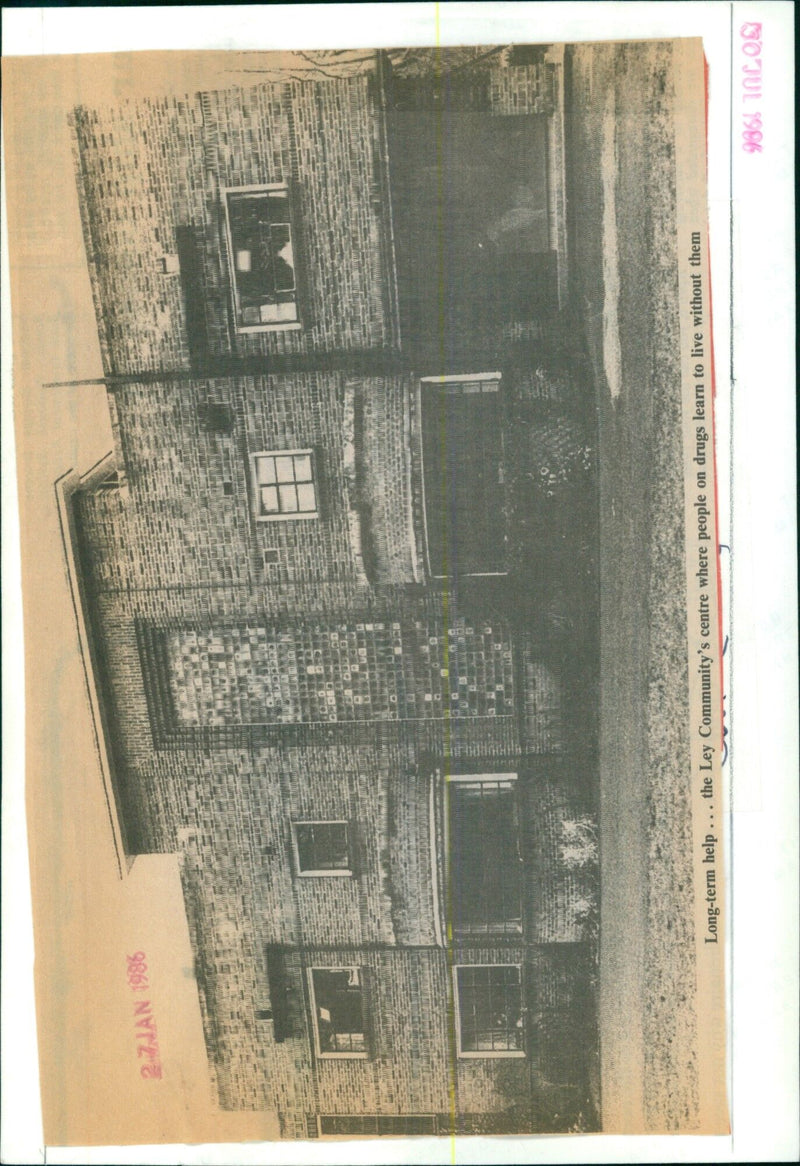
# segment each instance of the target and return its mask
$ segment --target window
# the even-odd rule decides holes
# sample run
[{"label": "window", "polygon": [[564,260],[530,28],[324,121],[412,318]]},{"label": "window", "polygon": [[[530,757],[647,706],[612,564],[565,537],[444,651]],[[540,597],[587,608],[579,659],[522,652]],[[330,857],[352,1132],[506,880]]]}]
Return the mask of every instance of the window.
[{"label": "window", "polygon": [[456,376],[426,377],[422,379],[424,385],[440,387],[442,392],[449,396],[457,397],[466,395],[498,393],[500,387],[501,373],[497,372],[490,373],[464,374]]},{"label": "window", "polygon": [[361,1058],[367,1056],[363,1007],[362,970],[358,967],[341,967],[337,968],[314,968],[310,970],[311,1005],[315,1020],[317,1052],[319,1056]]},{"label": "window", "polygon": [[466,376],[423,378],[420,384],[425,544],[429,574],[436,578],[470,575],[497,575],[506,573],[506,553],[501,384],[500,373],[483,373]]},{"label": "window", "polygon": [[314,478],[313,454],[311,450],[291,450],[255,454],[253,458],[254,490],[257,517],[262,520],[314,518],[318,517],[316,484]]},{"label": "window", "polygon": [[306,877],[347,875],[351,874],[348,845],[348,830],[346,821],[333,822],[293,822],[293,838],[296,863],[299,874]]},{"label": "window", "polygon": [[375,1115],[369,1114],[357,1115],[319,1115],[319,1131],[321,1136],[361,1136],[368,1137],[402,1135],[432,1135],[436,1133],[436,1119],[434,1115],[418,1114]]},{"label": "window", "polygon": [[96,484],[96,489],[101,490],[114,490],[119,488],[120,484],[120,477],[117,470],[113,470]]},{"label": "window", "polygon": [[285,184],[228,189],[224,192],[227,230],[237,331],[246,332],[300,327],[297,304],[293,232],[291,222],[289,193]]},{"label": "window", "polygon": [[454,968],[457,1037],[459,1055],[465,1057],[524,1057],[523,1038],[523,1018],[521,996],[521,971],[518,965],[482,965],[478,966],[458,966]]},{"label": "window", "polygon": [[518,934],[522,928],[522,866],[519,848],[519,831],[516,798],[516,774],[451,775],[447,785],[449,906],[455,932],[461,934]]}]

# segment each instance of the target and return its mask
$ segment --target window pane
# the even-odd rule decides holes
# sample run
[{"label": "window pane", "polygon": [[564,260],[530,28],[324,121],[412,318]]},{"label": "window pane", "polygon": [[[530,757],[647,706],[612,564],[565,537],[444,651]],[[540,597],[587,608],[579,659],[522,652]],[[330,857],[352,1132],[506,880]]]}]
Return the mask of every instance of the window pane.
[{"label": "window pane", "polygon": [[316,486],[313,480],[314,470],[313,456],[308,452],[293,453],[275,452],[254,455],[256,486],[259,494],[260,516],[299,514],[316,518],[317,510]]},{"label": "window pane", "polygon": [[275,458],[276,469],[277,473],[277,480],[279,483],[292,482],[294,479],[294,471],[293,466],[294,460],[292,455],[286,456],[279,456]]},{"label": "window pane", "polygon": [[275,469],[274,458],[270,457],[259,457],[256,462],[258,482],[263,485],[275,483]]},{"label": "window pane", "polygon": [[459,1005],[459,1044],[462,1052],[510,1052],[523,1050],[523,1023],[521,1005],[520,970],[514,966],[497,965],[489,967],[458,967],[457,974]]},{"label": "window pane", "polygon": [[298,318],[295,300],[295,264],[287,191],[255,191],[251,192],[232,192],[227,195],[228,217],[230,229],[229,241],[238,312],[238,326],[245,327],[296,322]]},{"label": "window pane", "polygon": [[311,460],[310,455],[304,454],[294,455],[294,464],[295,480],[299,482],[307,482],[312,480]]},{"label": "window pane", "polygon": [[348,862],[347,829],[345,823],[331,823],[317,828],[317,858],[319,865],[319,869],[347,869]]},{"label": "window pane", "polygon": [[270,233],[271,237],[272,258],[276,291],[281,292],[293,291],[295,285],[293,249],[289,224],[272,224]]},{"label": "window pane", "polygon": [[425,489],[425,523],[429,570],[435,576],[452,576],[505,571],[506,539],[505,494],[497,479],[503,461],[502,402],[498,392],[482,393],[482,381],[466,378],[457,382],[446,382],[444,386],[425,382],[422,394],[423,477]]},{"label": "window pane", "polygon": [[265,514],[279,513],[278,493],[277,488],[273,486],[261,487],[261,511]]},{"label": "window pane", "polygon": [[363,1007],[360,968],[343,968],[339,969],[313,969],[312,973],[319,1045],[321,1053],[360,1053],[366,1050],[364,1030]]},{"label": "window pane", "polygon": [[348,869],[349,865],[346,823],[296,823],[295,833],[300,871]]},{"label": "window pane", "polygon": [[449,818],[452,921],[458,933],[518,933],[521,929],[522,875],[514,782],[499,781],[451,782],[449,786]]},{"label": "window pane", "polygon": [[295,303],[292,299],[291,301],[275,303],[276,304],[265,305],[265,309],[269,309],[268,317],[271,322],[281,323],[286,322],[294,322],[298,320],[297,308]]},{"label": "window pane", "polygon": [[296,824],[295,829],[295,837],[300,871],[316,869],[314,845],[314,826],[310,824]]},{"label": "window pane", "polygon": [[280,509],[282,513],[294,513],[298,510],[296,489],[294,485],[282,485],[278,487],[280,503]]},{"label": "window pane", "polygon": [[298,510],[302,512],[314,512],[316,509],[316,499],[314,486],[310,483],[297,485]]},{"label": "window pane", "polygon": [[[285,190],[272,190],[266,193],[270,204],[274,209],[273,213],[280,216],[285,216],[288,203],[288,192]],[[263,194],[257,193],[254,197],[262,198]]]}]

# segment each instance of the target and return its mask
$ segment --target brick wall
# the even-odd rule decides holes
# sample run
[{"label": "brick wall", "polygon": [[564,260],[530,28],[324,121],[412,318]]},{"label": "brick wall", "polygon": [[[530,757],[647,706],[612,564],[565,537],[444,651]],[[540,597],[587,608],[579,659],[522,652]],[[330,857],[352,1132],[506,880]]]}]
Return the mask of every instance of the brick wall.
[{"label": "brick wall", "polygon": [[[204,898],[205,910],[197,909],[202,893],[196,882],[209,876],[184,860],[184,883],[191,927],[203,929],[199,968],[209,1053],[222,1108],[277,1108],[284,1115],[293,1112],[340,1114],[450,1113],[454,1104],[457,1128],[480,1133],[480,1114],[489,1122],[485,1132],[520,1132],[538,1128],[532,1111],[552,1087],[576,1088],[584,1068],[580,1039],[587,1033],[583,1015],[585,976],[582,950],[469,947],[450,955],[439,948],[376,950],[355,945],[312,948],[287,956],[287,976],[301,1003],[302,1022],[291,1035],[277,1043],[272,1022],[257,1019],[254,1007],[270,1005],[262,953],[245,939],[235,948],[237,913],[218,892]],[[455,1058],[447,1020],[452,995],[452,964],[522,963],[528,1028],[528,1055],[523,1058]],[[314,1038],[308,1000],[308,970],[314,967],[360,967],[369,1054],[363,1059],[318,1058],[313,1052]],[[290,1136],[306,1136],[300,1122]]]},{"label": "brick wall", "polygon": [[[519,770],[530,830],[523,840],[540,894],[525,947],[464,947],[463,962],[523,962],[541,1028],[571,1005],[570,959],[554,965],[535,944],[573,942],[581,882],[558,867],[562,826],[576,807],[530,767],[564,752],[564,708],[560,680],[539,656],[534,637],[519,638],[483,598],[421,587],[419,423],[412,377],[321,372],[120,384],[110,399],[120,484],[77,494],[74,509],[121,807],[138,850],[179,851],[209,1056],[220,1104],[227,1108],[278,1108],[287,1134],[304,1134],[313,1113],[449,1113],[448,956],[439,943],[434,884],[441,877],[443,830],[431,777],[440,765]],[[328,84],[268,85],[75,112],[74,129],[83,221],[106,370],[187,367],[197,355],[198,327],[210,358],[382,347],[391,342],[371,83],[362,77]],[[304,303],[302,331],[241,336],[232,327],[220,187],[290,181]],[[458,1061],[456,1105],[470,1131],[482,1128],[526,1128],[527,1104],[538,1080],[562,1083],[570,1068],[553,1060],[556,1034],[527,1059]],[[372,1046],[368,1061],[315,1059],[303,970],[316,963],[365,967]],[[291,726],[264,721],[258,734],[241,694],[260,707],[274,691],[265,656],[281,635],[287,636],[296,670],[344,693],[338,667],[368,664],[353,693],[386,702],[355,731],[340,708],[326,721],[308,693],[298,696]],[[320,507],[317,519],[264,522],[255,519],[251,456],[280,449],[312,449]],[[352,876],[297,878],[290,823],[304,820],[348,822]],[[487,101],[497,113],[549,111],[548,71],[537,65],[490,70]],[[270,951],[279,950],[291,1015],[281,1039],[257,1011],[279,1006]],[[182,277],[156,271],[189,237],[202,319]],[[371,659],[379,625],[410,659],[400,677],[393,657]],[[531,394],[559,400],[562,386],[530,382]],[[152,688],[162,672],[169,709],[161,716]],[[331,654],[332,635],[347,637],[347,651]],[[424,711],[412,718],[406,699],[411,692]],[[401,686],[406,716],[392,715]]]},{"label": "brick wall", "polygon": [[[196,586],[234,585],[262,592],[266,605],[276,588],[302,580],[313,584],[360,581],[347,522],[344,464],[343,386],[339,375],[318,373],[284,377],[268,377],[126,385],[116,390],[118,458],[125,471],[131,505],[99,498],[83,504],[97,511],[93,520],[99,531],[102,510],[107,512],[106,548],[125,563],[125,580],[130,586],[180,588],[188,582]],[[313,449],[320,502],[320,518],[291,522],[260,522],[253,515],[251,457],[257,452],[301,448]],[[211,404],[230,412],[229,432],[210,431],[206,419]],[[274,551],[267,562],[263,552]]]},{"label": "brick wall", "polygon": [[395,771],[388,786],[389,808],[387,848],[388,883],[390,890],[393,929],[399,944],[418,945],[433,945],[442,942],[442,933],[434,913],[440,911],[441,903],[435,888],[441,887],[443,858],[440,852],[443,840],[434,799],[434,779],[425,769],[408,768]]},{"label": "brick wall", "polygon": [[357,504],[365,526],[368,558],[367,563],[374,581],[380,583],[399,583],[419,581],[423,575],[423,566],[418,545],[419,529],[414,520],[412,467],[410,452],[413,430],[419,424],[413,413],[416,381],[408,378],[373,378],[349,382],[348,387],[352,391],[356,448]]},{"label": "brick wall", "polygon": [[[377,347],[387,344],[391,329],[386,317],[381,210],[376,200],[380,162],[374,146],[378,129],[368,77],[347,80],[261,85],[158,99],[129,100],[104,108],[79,107],[72,115],[74,150],[85,238],[106,371],[119,372],[189,366],[191,351],[186,291],[201,318],[194,321],[210,354],[258,354]],[[232,323],[229,269],[221,188],[290,182],[300,277],[302,330],[238,335]],[[188,240],[194,259],[184,276],[159,272],[161,258],[178,254],[180,240]]]},{"label": "brick wall", "polygon": [[392,79],[394,101],[401,110],[425,110],[446,104],[460,110],[501,114],[552,114],[555,102],[555,70],[552,63],[542,60],[525,64],[509,64],[498,55],[468,66],[464,60],[451,72],[447,71],[450,63],[445,55],[430,58],[430,69],[437,74],[425,76],[422,69],[406,71],[402,64],[395,68]]},{"label": "brick wall", "polygon": [[494,114],[550,114],[554,111],[555,95],[555,69],[550,63],[536,63],[527,65],[499,66],[491,69],[489,76],[489,107]]},{"label": "brick wall", "polygon": [[[220,1104],[230,1108],[278,1106],[284,1112],[448,1112],[447,955],[403,946],[437,944],[431,851],[444,845],[440,826],[431,822],[430,758],[492,770],[517,767],[521,743],[517,717],[450,717],[447,744],[441,710],[456,694],[465,714],[499,680],[513,705],[516,679],[510,670],[517,650],[524,690],[523,744],[531,753],[556,754],[562,746],[560,690],[555,676],[536,658],[534,643],[512,645],[502,622],[473,596],[469,602],[422,588],[367,583],[357,561],[346,516],[353,496],[346,463],[346,383],[338,373],[124,386],[114,396],[126,486],[80,492],[75,504],[99,657],[102,662],[124,810],[140,849],[180,851],[208,1046]],[[330,736],[301,722],[295,737],[213,739],[187,731],[166,743],[153,737],[152,694],[145,691],[140,628],[160,629],[180,647],[191,632],[206,645],[187,669],[168,671],[174,694],[196,692],[201,674],[212,677],[208,709],[224,708],[231,677],[249,685],[259,670],[242,637],[261,627],[288,631],[298,662],[311,628],[341,635],[359,624],[374,638],[377,623],[408,630],[411,673],[421,681],[419,699],[439,697],[434,715],[388,734]],[[344,937],[358,946],[358,963],[373,969],[376,1060],[315,1066],[307,1019],[281,1043],[256,1011],[272,1005],[265,953],[272,944],[304,949],[340,943]],[[266,524],[253,522],[247,472],[251,451],[312,446],[325,475],[320,520]],[[381,470],[381,454],[404,429],[402,384],[371,378],[354,386],[365,404],[361,443],[372,479],[373,516],[399,532],[408,521],[410,488],[399,457]],[[293,869],[292,820],[348,821],[353,853],[353,877],[301,879]],[[458,1064],[459,1111],[512,1113],[531,1081],[529,1064],[463,1062]],[[545,856],[542,898],[532,939],[575,940],[573,884],[549,872]],[[543,795],[528,808],[541,824],[528,845],[552,856],[560,813]],[[232,424],[216,432],[204,422],[210,403],[229,412]],[[394,673],[390,666],[367,660],[384,688]],[[397,561],[387,540],[382,561],[390,577]],[[479,952],[483,962],[509,958],[506,949]],[[263,566],[266,542],[279,550],[278,562]],[[452,672],[444,677],[446,639]],[[298,996],[303,987],[300,967],[294,973]],[[396,949],[379,955],[372,944]]]},{"label": "brick wall", "polygon": [[[380,133],[372,79],[364,75],[348,79],[259,85],[159,99],[126,100],[114,106],[77,108],[71,116],[82,220],[104,361],[107,372],[189,367],[193,356],[257,355],[382,347],[392,343],[389,296],[391,254],[386,241]],[[222,190],[227,187],[290,183],[303,327],[298,331],[239,334],[234,327]],[[478,104],[494,114],[553,114],[555,99],[555,70],[550,64],[493,67],[474,82],[483,95]],[[182,254],[184,274],[161,272],[162,259]]]},{"label": "brick wall", "polygon": [[[138,817],[138,835],[144,848],[180,850],[208,1046],[221,1105],[232,1108],[278,1106],[286,1112],[448,1112],[446,952],[403,948],[380,954],[362,945],[434,944],[429,772],[422,754],[443,746],[441,732],[381,743],[328,742],[241,747],[153,747],[133,618],[144,611],[152,618],[165,606],[201,609],[242,603],[240,589],[186,589],[176,597],[166,590],[96,593],[97,627],[114,709],[117,754]],[[325,1062],[314,1070],[308,1024],[285,1041],[275,1043],[271,1023],[256,1019],[256,1010],[272,1005],[264,953],[270,943],[301,947],[312,963],[314,945],[339,945],[344,936],[359,948],[352,961],[374,970],[375,1059],[363,1064]],[[292,820],[344,820],[351,824],[353,877],[301,879],[294,876],[291,840]],[[458,1064],[459,1111],[474,1114],[512,1109],[530,1082],[529,1065],[478,1062]],[[517,738],[500,731],[475,731],[467,721],[451,742],[452,753],[477,765],[505,766],[518,748]],[[116,492],[106,490],[81,505],[84,536],[96,514],[94,560],[108,544],[108,517],[120,512]],[[459,958],[487,962],[510,959],[507,948],[465,950]],[[557,920],[541,930],[547,940],[573,938]],[[562,892],[555,888],[555,913],[565,910]],[[544,832],[550,820],[536,802]],[[331,953],[321,949],[318,962],[331,963]]]}]

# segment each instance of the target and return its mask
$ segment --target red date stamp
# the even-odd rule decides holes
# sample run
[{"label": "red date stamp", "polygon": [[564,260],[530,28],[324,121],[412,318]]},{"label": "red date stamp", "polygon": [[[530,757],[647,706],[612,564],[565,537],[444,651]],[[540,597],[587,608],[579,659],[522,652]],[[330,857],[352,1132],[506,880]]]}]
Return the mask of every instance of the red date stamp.
[{"label": "red date stamp", "polygon": [[[140,1066],[140,1075],[146,1079],[161,1079],[163,1075],[163,1067],[161,1062],[157,1028],[150,1000],[137,998],[134,1003],[134,1022],[137,1057],[145,1062]],[[140,993],[148,991],[150,983],[145,952],[139,951],[127,957],[127,977],[128,985],[132,992]]]},{"label": "red date stamp", "polygon": [[145,953],[141,951],[137,951],[132,955],[127,956],[127,976],[128,984],[132,991],[139,992],[147,990],[149,986],[148,970]]},{"label": "red date stamp", "polygon": [[[760,101],[762,97],[763,65],[762,47],[763,49],[762,24],[757,22],[746,22],[740,27],[741,49],[743,55],[746,59],[742,66],[742,102]],[[749,154],[762,152],[763,130],[761,113],[747,105],[743,110],[742,149]]]}]

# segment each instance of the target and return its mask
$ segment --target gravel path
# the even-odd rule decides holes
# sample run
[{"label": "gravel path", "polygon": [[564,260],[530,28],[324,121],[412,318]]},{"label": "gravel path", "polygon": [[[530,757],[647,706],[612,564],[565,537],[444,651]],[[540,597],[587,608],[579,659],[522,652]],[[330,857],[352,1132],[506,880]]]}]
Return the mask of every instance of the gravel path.
[{"label": "gravel path", "polygon": [[680,370],[673,136],[672,55],[670,45],[652,41],[646,45],[593,45],[569,49],[567,82],[568,192],[573,304],[584,319],[598,395],[599,422],[601,605],[600,780],[601,894],[600,981],[601,1084],[604,1129],[618,1131],[692,1129],[698,1113],[694,1009],[694,955],[689,788]]}]

